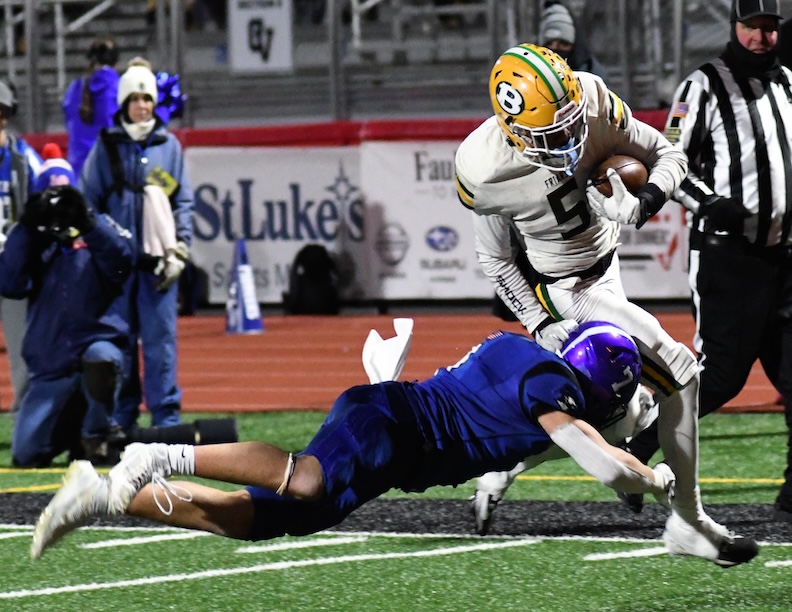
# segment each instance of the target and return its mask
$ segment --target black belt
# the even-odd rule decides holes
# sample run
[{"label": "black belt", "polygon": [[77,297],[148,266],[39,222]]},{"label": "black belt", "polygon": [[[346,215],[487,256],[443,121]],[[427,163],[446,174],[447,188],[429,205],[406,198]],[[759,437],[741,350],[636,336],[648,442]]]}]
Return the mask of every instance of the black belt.
[{"label": "black belt", "polygon": [[710,248],[717,249],[727,249],[738,250],[743,254],[773,261],[788,259],[792,258],[792,247],[781,245],[776,245],[765,247],[760,247],[750,243],[745,236],[723,235],[692,231],[690,237],[690,249],[695,250],[702,250]]},{"label": "black belt", "polygon": [[591,266],[583,271],[570,273],[560,277],[552,277],[537,272],[536,276],[539,284],[543,284],[548,285],[563,279],[578,277],[584,280],[598,276],[602,276],[611,264],[616,251],[615,247]]}]

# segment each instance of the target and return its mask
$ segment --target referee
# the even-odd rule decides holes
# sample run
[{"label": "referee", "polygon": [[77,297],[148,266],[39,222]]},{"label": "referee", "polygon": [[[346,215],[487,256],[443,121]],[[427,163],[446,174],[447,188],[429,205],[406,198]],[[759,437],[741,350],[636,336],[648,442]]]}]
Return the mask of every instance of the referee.
[{"label": "referee", "polygon": [[[690,172],[675,196],[689,212],[690,240],[689,275],[696,328],[694,343],[701,367],[700,416],[704,416],[724,405],[741,391],[756,359],[784,398],[787,427],[792,432],[792,241],[789,234],[792,221],[792,122],[786,123],[792,115],[792,72],[781,65],[776,50],[779,39],[779,0],[733,0],[731,11],[731,37],[720,57],[702,65],[678,86],[666,127],[666,137],[689,156]],[[776,499],[774,516],[778,521],[792,522],[792,440],[790,436],[785,482]],[[658,449],[656,426],[631,441],[629,450],[645,463]],[[636,513],[643,507],[640,496],[621,496]]]}]

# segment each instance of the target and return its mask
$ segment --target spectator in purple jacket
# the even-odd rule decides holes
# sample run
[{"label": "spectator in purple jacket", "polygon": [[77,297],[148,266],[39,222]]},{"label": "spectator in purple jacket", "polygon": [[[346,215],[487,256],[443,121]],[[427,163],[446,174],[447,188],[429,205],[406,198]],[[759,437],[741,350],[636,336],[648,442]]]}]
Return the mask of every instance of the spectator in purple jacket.
[{"label": "spectator in purple jacket", "polygon": [[91,148],[97,140],[100,130],[113,124],[113,118],[118,109],[117,96],[119,77],[115,67],[118,61],[118,50],[113,39],[105,35],[95,38],[87,54],[90,64],[85,75],[73,81],[67,89],[62,102],[66,130],[69,136],[68,159],[74,169],[75,175],[79,176],[84,162]]}]

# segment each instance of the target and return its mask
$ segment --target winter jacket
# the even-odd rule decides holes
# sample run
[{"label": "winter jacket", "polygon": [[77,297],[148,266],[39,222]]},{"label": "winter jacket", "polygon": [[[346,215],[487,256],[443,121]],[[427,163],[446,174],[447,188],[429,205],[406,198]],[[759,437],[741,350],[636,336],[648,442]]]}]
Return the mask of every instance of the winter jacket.
[{"label": "winter jacket", "polygon": [[93,342],[106,340],[124,347],[128,343],[129,327],[118,306],[124,283],[134,268],[134,248],[127,233],[103,215],[98,215],[96,227],[67,247],[39,234],[32,235],[24,225],[17,224],[11,231],[0,257],[0,295],[9,298],[29,298],[26,329],[22,352],[32,378],[55,379],[77,371],[84,351]]},{"label": "winter jacket", "polygon": [[6,131],[8,148],[11,154],[10,176],[0,176],[0,180],[9,181],[11,200],[11,210],[7,212],[9,218],[3,218],[0,224],[4,224],[19,219],[24,209],[24,205],[33,189],[35,179],[41,169],[42,159],[34,149],[23,139]]},{"label": "winter jacket", "polygon": [[[91,74],[75,79],[66,90],[62,103],[65,127],[69,137],[68,148],[68,159],[77,177],[80,173],[83,165],[93,145],[98,140],[100,129],[113,126],[113,117],[118,110],[117,95],[119,76],[114,68],[104,65]],[[80,106],[82,102],[83,89],[86,78],[93,104],[93,113],[92,122],[85,123],[80,116]]]},{"label": "winter jacket", "polygon": [[182,149],[178,140],[163,127],[161,120],[145,142],[134,142],[118,123],[117,114],[117,124],[107,130],[106,140],[117,150],[123,177],[122,181],[115,180],[110,154],[102,136],[89,155],[79,179],[80,188],[89,204],[100,212],[109,214],[117,223],[131,232],[135,244],[142,249],[143,237],[143,187],[150,181],[156,181],[160,169],[176,180],[176,189],[169,195],[174,215],[177,238],[190,246],[193,234],[192,220],[193,194],[185,167]]}]

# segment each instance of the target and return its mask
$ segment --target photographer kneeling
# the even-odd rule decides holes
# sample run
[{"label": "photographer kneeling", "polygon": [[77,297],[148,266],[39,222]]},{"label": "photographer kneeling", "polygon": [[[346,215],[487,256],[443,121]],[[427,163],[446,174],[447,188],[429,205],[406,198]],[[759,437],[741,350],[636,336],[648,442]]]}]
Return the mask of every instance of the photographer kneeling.
[{"label": "photographer kneeling", "polygon": [[51,187],[42,184],[43,193],[32,194],[19,221],[12,229],[0,258],[0,295],[13,299],[30,298],[22,353],[29,370],[29,378],[15,423],[12,441],[13,464],[22,467],[40,467],[49,465],[54,457],[68,450],[73,458],[83,457],[98,465],[116,464],[124,440],[119,428],[113,428],[111,418],[120,386],[129,335],[128,325],[117,307],[122,295],[122,287],[134,266],[134,248],[128,232],[118,226],[107,216],[94,214],[79,191],[66,183]]}]

